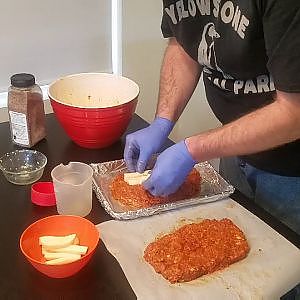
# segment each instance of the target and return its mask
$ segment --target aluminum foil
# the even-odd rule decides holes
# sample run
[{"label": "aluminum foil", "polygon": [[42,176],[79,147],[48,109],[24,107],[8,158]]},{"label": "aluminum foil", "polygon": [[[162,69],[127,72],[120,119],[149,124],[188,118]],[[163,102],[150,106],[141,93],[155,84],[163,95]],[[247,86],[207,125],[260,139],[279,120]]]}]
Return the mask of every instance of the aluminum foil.
[{"label": "aluminum foil", "polygon": [[197,197],[159,205],[156,205],[151,207],[134,210],[121,204],[112,197],[110,190],[110,185],[114,177],[119,173],[123,173],[128,172],[124,160],[116,160],[102,163],[92,163],[91,166],[93,169],[93,189],[98,199],[105,210],[115,219],[124,220],[132,219],[149,216],[162,212],[175,209],[193,205],[217,201],[229,196],[234,192],[234,187],[225,181],[208,162],[199,163],[194,166],[199,171],[202,178],[201,187],[201,191]]}]

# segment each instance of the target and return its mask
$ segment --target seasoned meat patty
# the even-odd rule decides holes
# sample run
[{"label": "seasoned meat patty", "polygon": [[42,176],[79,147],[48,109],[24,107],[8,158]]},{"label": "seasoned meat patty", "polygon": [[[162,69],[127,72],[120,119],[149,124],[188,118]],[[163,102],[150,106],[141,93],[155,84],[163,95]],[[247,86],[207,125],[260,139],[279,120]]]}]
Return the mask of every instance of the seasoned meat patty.
[{"label": "seasoned meat patty", "polygon": [[149,244],[144,251],[144,259],[153,267],[156,272],[160,274],[171,283],[191,281],[201,276],[224,268],[246,257],[249,251],[249,246],[243,232],[230,220],[226,218],[221,220],[214,220],[206,219],[198,223],[194,223],[183,226],[172,233],[166,235]]},{"label": "seasoned meat patty", "polygon": [[111,192],[114,199],[118,201],[122,204],[129,207],[137,209],[149,207],[158,204],[172,202],[189,198],[199,195],[200,191],[200,187],[201,179],[199,172],[194,167],[179,189],[173,194],[166,197],[155,197],[145,190],[142,185],[130,185],[124,181],[124,174],[118,174],[113,180],[110,186]]}]

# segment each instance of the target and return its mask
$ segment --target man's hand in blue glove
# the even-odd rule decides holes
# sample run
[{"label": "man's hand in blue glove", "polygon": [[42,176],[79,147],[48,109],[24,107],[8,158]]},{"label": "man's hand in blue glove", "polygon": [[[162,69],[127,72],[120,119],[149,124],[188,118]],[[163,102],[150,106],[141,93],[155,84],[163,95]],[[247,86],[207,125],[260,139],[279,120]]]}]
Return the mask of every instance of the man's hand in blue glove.
[{"label": "man's hand in blue glove", "polygon": [[174,123],[167,119],[159,117],[156,117],[154,121],[147,127],[126,136],[126,143],[124,153],[124,157],[128,170],[134,172],[134,171],[143,172],[146,167],[149,160],[153,154],[159,151],[170,133],[174,125]]},{"label": "man's hand in blue glove", "polygon": [[158,157],[156,163],[148,180],[143,183],[144,188],[148,190],[152,195],[157,196],[167,196],[177,191],[188,175],[196,163],[189,152],[184,141],[181,141],[162,152]]}]

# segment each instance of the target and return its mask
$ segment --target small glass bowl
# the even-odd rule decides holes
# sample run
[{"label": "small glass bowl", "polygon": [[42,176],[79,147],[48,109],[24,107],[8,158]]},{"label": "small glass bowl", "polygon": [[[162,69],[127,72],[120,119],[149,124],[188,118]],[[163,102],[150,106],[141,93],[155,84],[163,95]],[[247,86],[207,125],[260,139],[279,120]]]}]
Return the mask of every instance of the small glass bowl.
[{"label": "small glass bowl", "polygon": [[21,185],[25,185],[30,184],[40,179],[43,173],[45,165],[47,164],[47,160],[46,156],[42,153],[35,150],[18,150],[4,154],[0,159],[0,168],[8,181],[14,184]]}]

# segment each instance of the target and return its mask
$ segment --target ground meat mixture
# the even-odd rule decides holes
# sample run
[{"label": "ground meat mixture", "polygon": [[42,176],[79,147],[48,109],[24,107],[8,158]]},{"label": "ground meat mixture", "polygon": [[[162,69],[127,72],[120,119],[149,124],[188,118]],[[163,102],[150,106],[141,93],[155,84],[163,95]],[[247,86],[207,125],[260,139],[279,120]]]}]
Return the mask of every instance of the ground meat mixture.
[{"label": "ground meat mixture", "polygon": [[172,283],[191,281],[201,276],[224,268],[246,257],[249,250],[249,246],[243,232],[230,220],[226,218],[221,220],[212,220],[206,219],[198,223],[194,223],[183,226],[174,232],[166,235],[149,244],[144,251],[144,259],[160,274],[166,279]]},{"label": "ground meat mixture", "polygon": [[172,202],[176,201],[190,198],[199,195],[200,191],[201,178],[199,172],[194,167],[187,177],[185,181],[177,191],[173,194],[166,197],[155,197],[145,190],[142,185],[130,185],[124,181],[124,177],[123,174],[118,174],[113,180],[110,186],[112,197],[123,205],[136,209],[149,207],[154,205]]}]

